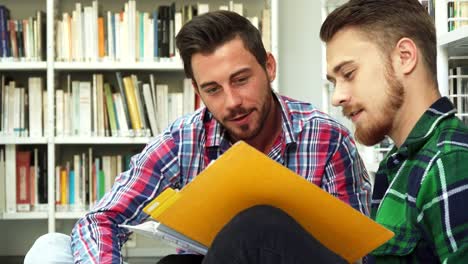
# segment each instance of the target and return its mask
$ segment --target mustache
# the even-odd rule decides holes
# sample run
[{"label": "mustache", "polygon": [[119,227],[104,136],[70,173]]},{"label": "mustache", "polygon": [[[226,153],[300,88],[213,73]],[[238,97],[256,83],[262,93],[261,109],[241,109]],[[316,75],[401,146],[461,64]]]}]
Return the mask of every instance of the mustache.
[{"label": "mustache", "polygon": [[250,109],[247,109],[242,107],[238,107],[238,108],[230,110],[227,116],[224,117],[224,119],[225,121],[234,119],[240,116],[246,115],[247,114],[252,111],[254,110]]},{"label": "mustache", "polygon": [[361,109],[363,109],[363,107],[359,104],[358,104],[354,106],[343,106],[342,109],[342,113],[344,117],[350,118],[351,114],[352,113]]}]

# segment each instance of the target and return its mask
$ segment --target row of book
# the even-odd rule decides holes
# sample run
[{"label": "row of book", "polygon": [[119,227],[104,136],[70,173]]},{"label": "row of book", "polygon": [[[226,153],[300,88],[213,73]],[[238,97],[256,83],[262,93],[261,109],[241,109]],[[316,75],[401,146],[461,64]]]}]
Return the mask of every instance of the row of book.
[{"label": "row of book", "polygon": [[[59,61],[97,61],[101,60],[118,61],[153,61],[158,58],[167,58],[176,56],[175,37],[183,25],[195,16],[210,11],[209,4],[199,3],[195,5],[183,5],[180,9],[176,9],[176,4],[166,5],[161,5],[155,10],[151,12],[141,12],[137,10],[136,0],[129,0],[124,6],[123,11],[114,13],[110,11],[100,12],[97,1],[93,1],[91,6],[82,7],[82,3],[76,3],[75,8],[70,15],[66,12],[62,14],[62,19],[56,22],[56,53]],[[228,6],[220,6],[223,9],[235,11],[243,15],[243,4],[230,1]],[[258,17],[251,17],[251,21],[258,27]]]},{"label": "row of book", "polygon": [[[130,160],[134,152],[123,155],[94,155],[92,147],[85,153],[72,154],[70,159],[59,162],[55,169],[55,202],[57,211],[63,212],[70,211],[87,211],[111,189],[116,177],[122,172],[129,169]],[[29,148],[17,149],[7,154],[4,149],[0,149],[0,212],[5,211],[10,213],[19,212],[44,212],[48,210],[48,186],[47,163],[47,152],[45,148]],[[9,169],[7,174],[7,166],[14,166],[13,170]]]},{"label": "row of book", "polygon": [[[18,211],[46,211],[48,199],[47,184],[47,152],[43,149],[34,147],[30,150],[17,150],[9,157],[4,149],[0,149],[0,188],[1,192],[0,203],[0,209],[11,212]],[[14,166],[13,170],[8,171],[14,173],[7,173],[7,166]],[[7,209],[5,209],[5,203],[7,203]]]},{"label": "row of book", "polygon": [[72,81],[70,75],[67,76],[67,87],[55,91],[56,107],[56,136],[83,136],[142,137],[154,136],[158,134],[177,118],[185,114],[195,111],[196,96],[189,79],[183,79],[183,90],[170,89],[168,84],[157,84],[153,74],[149,74],[149,82],[145,83],[139,79],[136,74],[122,77],[121,72],[115,72],[116,88],[105,80],[103,74],[93,74],[92,81]]},{"label": "row of book", "polygon": [[[190,79],[184,79],[175,87],[171,87],[167,84],[157,83],[153,74],[148,74],[148,81],[144,82],[136,75],[122,76],[121,72],[116,72],[114,77],[105,80],[104,74],[93,74],[91,81],[72,80],[71,76],[67,74],[66,83],[62,88],[55,90],[55,132],[56,137],[72,136],[88,137],[92,136],[107,137],[148,137],[157,135],[178,117],[192,112],[201,105],[199,98],[195,94]],[[44,81],[42,77],[29,77],[27,83],[21,83],[4,75],[0,77],[1,82],[0,97],[0,136],[27,137],[37,138],[47,135],[47,93],[44,87]]]},{"label": "row of book", "polygon": [[26,19],[10,19],[10,11],[4,6],[0,5],[0,60],[29,61],[42,61],[45,57],[45,25],[45,14],[41,11],[37,11],[35,17],[30,17]]},{"label": "row of book", "polygon": [[468,66],[462,66],[449,69],[449,97],[457,110],[457,114],[464,122],[464,123],[468,125]]},{"label": "row of book", "polygon": [[27,137],[43,137],[47,122],[44,117],[48,115],[42,114],[47,112],[47,97],[44,88],[44,80],[40,77],[29,77],[27,83],[19,83],[10,79],[3,75],[0,78],[1,82],[0,86],[0,135],[8,136]]},{"label": "row of book", "polygon": [[122,172],[128,170],[130,162],[131,154],[125,155],[111,155],[93,156],[93,148],[89,148],[87,153],[77,154],[73,155],[73,160],[64,162],[64,164],[55,167],[55,202],[57,211],[86,211],[93,207],[104,195],[107,192],[111,189],[116,177]]}]

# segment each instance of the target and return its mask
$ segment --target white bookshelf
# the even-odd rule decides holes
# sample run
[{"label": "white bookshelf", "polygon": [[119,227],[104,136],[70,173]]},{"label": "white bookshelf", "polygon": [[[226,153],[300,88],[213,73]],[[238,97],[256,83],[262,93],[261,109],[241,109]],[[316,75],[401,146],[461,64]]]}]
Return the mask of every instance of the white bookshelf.
[{"label": "white bookshelf", "polygon": [[54,69],[64,71],[78,71],[101,70],[145,70],[168,71],[183,71],[183,66],[180,60],[173,59],[169,61],[157,62],[54,62]]},{"label": "white bookshelf", "polygon": [[84,216],[87,213],[84,211],[81,211],[77,212],[56,212],[55,214],[55,218],[58,219],[76,219],[76,220]]},{"label": "white bookshelf", "polygon": [[[64,227],[64,223],[72,223],[82,216],[87,212],[57,212],[55,204],[55,166],[63,155],[69,155],[77,148],[93,147],[93,149],[106,151],[110,149],[116,154],[120,154],[119,149],[142,148],[151,141],[153,137],[59,137],[52,133],[55,123],[55,91],[63,80],[63,76],[69,73],[79,77],[90,76],[94,72],[113,75],[115,71],[138,73],[154,73],[158,80],[160,76],[164,80],[168,79],[171,85],[177,80],[184,79],[183,64],[179,58],[161,58],[156,61],[129,62],[125,61],[118,62],[106,61],[66,62],[57,60],[55,56],[56,35],[54,23],[56,18],[60,17],[63,12],[71,12],[77,2],[81,2],[83,7],[91,5],[92,0],[47,0],[27,1],[5,0],[1,2],[10,10],[10,19],[23,19],[34,15],[37,10],[45,11],[46,41],[44,61],[22,61],[0,60],[0,74],[11,74],[20,79],[29,75],[42,76],[45,81],[45,88],[47,92],[47,111],[46,122],[50,132],[43,137],[37,138],[0,136],[0,147],[7,152],[26,145],[34,145],[47,149],[48,193],[48,202],[47,211],[41,212],[1,212],[3,208],[0,203],[0,231],[3,226],[9,226],[10,220],[28,220],[18,222],[18,232],[21,233],[21,227],[22,223],[37,225],[42,231],[45,221],[47,225],[47,232],[60,232],[69,233],[72,229]],[[257,15],[261,20],[261,10],[266,7],[271,8],[271,51],[278,60],[278,0],[235,0],[236,3],[242,2],[248,16]],[[161,5],[166,5],[175,2],[177,7],[183,4],[198,4],[195,0],[188,1],[184,0],[164,1],[151,0],[147,1],[137,1],[137,10],[149,12]],[[127,0],[99,0],[99,8],[105,11],[109,10],[113,12],[121,11]],[[200,2],[210,4],[210,9],[215,10],[220,5],[226,5],[230,1],[207,0]],[[132,255],[146,254],[154,255],[160,251],[165,252],[163,248],[155,253],[137,249],[132,249]],[[18,234],[23,240],[32,241],[36,238],[29,234]],[[277,90],[279,74],[272,86]],[[7,172],[11,173],[16,170],[10,166]],[[8,253],[0,249],[0,256]],[[0,195],[7,196],[2,190]],[[27,248],[18,250],[25,252]]]},{"label": "white bookshelf", "polygon": [[22,137],[7,137],[1,136],[0,139],[0,145],[19,145],[38,144],[47,144],[47,138],[45,137],[36,138]]},{"label": "white bookshelf", "polygon": [[21,71],[28,71],[41,70],[45,71],[47,68],[47,63],[45,62],[30,62],[24,61],[26,62],[12,61],[4,61],[0,62],[0,71],[8,71],[12,70]]},{"label": "white bookshelf", "polygon": [[[461,65],[468,68],[468,26],[461,26],[449,32],[448,27],[448,21],[447,4],[454,1],[444,1],[435,5],[435,21],[437,36],[438,53],[437,58],[437,65],[439,90],[443,96],[448,96],[451,100],[460,104],[468,104],[468,94],[458,91],[457,94],[452,94],[452,90],[450,87],[450,82],[454,83],[458,81],[458,85],[467,85],[458,80],[468,79],[468,75],[452,74],[449,73],[449,68],[454,68]],[[467,123],[468,117],[468,109],[458,106],[456,116],[463,120]],[[465,91],[468,91],[468,88],[465,87]],[[464,98],[466,102],[463,101]]]},{"label": "white bookshelf", "polygon": [[63,145],[70,144],[91,144],[95,145],[108,144],[112,144],[116,145],[121,144],[145,144],[151,141],[151,138],[147,137],[57,137],[53,140],[55,140],[55,144],[59,144]]},{"label": "white bookshelf", "polygon": [[6,220],[29,220],[42,219],[46,219],[49,217],[48,216],[47,212],[18,212],[14,213],[3,213],[1,219]]}]

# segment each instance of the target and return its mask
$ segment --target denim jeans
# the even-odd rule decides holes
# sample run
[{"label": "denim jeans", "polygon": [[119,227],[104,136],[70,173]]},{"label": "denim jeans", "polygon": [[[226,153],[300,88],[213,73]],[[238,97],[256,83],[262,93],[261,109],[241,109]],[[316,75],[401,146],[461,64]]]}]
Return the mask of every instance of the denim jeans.
[{"label": "denim jeans", "polygon": [[216,237],[205,258],[195,255],[183,256],[171,255],[162,259],[158,264],[275,264],[299,264],[322,263],[346,263],[346,261],[328,249],[307,232],[292,218],[281,210],[270,206],[255,206],[240,213],[231,220],[220,232]]}]

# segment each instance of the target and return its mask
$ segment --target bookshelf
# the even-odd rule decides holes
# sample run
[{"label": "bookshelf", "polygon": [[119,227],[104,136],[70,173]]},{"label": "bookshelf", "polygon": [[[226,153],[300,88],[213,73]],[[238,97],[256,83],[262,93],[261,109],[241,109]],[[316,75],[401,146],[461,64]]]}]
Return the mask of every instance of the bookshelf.
[{"label": "bookshelf", "polygon": [[[19,84],[28,87],[28,77],[41,77],[44,93],[44,120],[42,128],[45,132],[39,137],[31,137],[0,133],[0,150],[11,159],[18,151],[38,149],[46,155],[46,174],[48,203],[40,206],[39,211],[21,212],[17,210],[8,210],[7,203],[15,199],[10,190],[16,187],[16,168],[16,162],[11,162],[6,158],[4,174],[0,174],[0,211],[0,231],[10,230],[13,222],[17,220],[18,237],[32,243],[8,251],[4,249],[13,247],[0,242],[0,255],[24,255],[38,235],[48,232],[58,232],[69,233],[75,221],[85,214],[85,210],[60,210],[56,208],[55,200],[56,192],[56,165],[63,165],[67,160],[73,163],[73,156],[88,151],[91,147],[94,155],[113,155],[138,152],[152,139],[153,135],[127,136],[56,135],[56,91],[62,89],[69,74],[72,81],[87,82],[92,83],[92,74],[103,74],[105,81],[116,87],[115,72],[121,72],[123,77],[135,74],[142,83],[148,83],[148,75],[153,74],[158,82],[163,82],[169,86],[169,92],[182,90],[184,76],[183,65],[178,57],[160,57],[151,60],[136,58],[115,60],[105,57],[89,60],[84,59],[71,61],[58,58],[58,23],[66,11],[71,17],[77,3],[81,3],[81,10],[94,4],[92,0],[51,0],[25,1],[5,0],[0,4],[9,9],[10,19],[23,20],[35,15],[38,10],[43,11],[44,41],[42,58],[26,58],[20,59],[0,58],[0,76],[7,76]],[[253,1],[241,0],[232,1],[224,0],[207,0],[200,3],[209,4],[210,10],[216,10],[221,6],[229,7],[230,2],[243,5],[244,16],[256,16],[261,22],[262,10],[266,8],[270,10],[270,50],[278,60],[278,0],[257,0]],[[161,6],[175,4],[176,10],[180,10],[185,5],[197,6],[200,1],[190,0],[161,1],[151,0],[149,1],[136,1],[136,10],[149,13]],[[115,14],[122,11],[129,0],[98,0],[99,15],[105,16],[108,10]],[[154,254],[146,252],[141,248],[135,248],[126,253],[131,256]],[[22,226],[31,224],[37,227],[35,232],[21,233]],[[277,91],[278,76],[272,86]],[[164,249],[153,251],[163,253]]]},{"label": "bookshelf", "polygon": [[437,34],[438,55],[437,60],[437,65],[439,89],[443,96],[448,96],[454,104],[457,109],[457,115],[464,123],[468,125],[468,35],[468,1],[458,0],[449,0],[442,3],[438,3],[432,6],[435,14],[435,22]]}]

